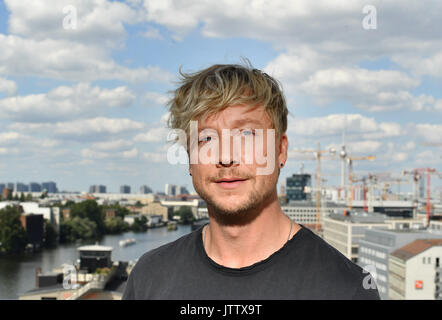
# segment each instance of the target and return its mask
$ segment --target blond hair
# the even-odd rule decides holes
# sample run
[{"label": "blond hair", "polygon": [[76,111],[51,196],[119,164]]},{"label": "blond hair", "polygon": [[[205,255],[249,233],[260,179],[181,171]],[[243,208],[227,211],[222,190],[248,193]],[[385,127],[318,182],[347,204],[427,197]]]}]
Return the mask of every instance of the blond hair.
[{"label": "blond hair", "polygon": [[278,140],[287,129],[287,120],[288,110],[281,86],[275,79],[247,63],[246,65],[228,64],[223,65],[218,64],[194,73],[183,73],[180,68],[180,86],[173,92],[173,96],[167,105],[171,114],[168,120],[168,126],[173,129],[180,129],[185,131],[189,137],[190,120],[198,120],[205,116],[216,114],[229,106],[239,104],[251,106],[262,105],[269,117],[276,132]]}]

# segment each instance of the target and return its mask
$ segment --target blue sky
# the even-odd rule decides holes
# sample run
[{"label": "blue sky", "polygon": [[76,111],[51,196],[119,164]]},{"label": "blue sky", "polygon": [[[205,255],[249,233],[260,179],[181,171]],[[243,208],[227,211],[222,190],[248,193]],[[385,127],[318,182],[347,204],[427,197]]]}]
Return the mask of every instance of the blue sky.
[{"label": "blue sky", "polygon": [[[437,14],[442,8],[436,1],[372,1],[377,19],[373,29],[363,29],[364,1],[273,1],[269,3],[258,1],[156,1],[148,0],[114,1],[105,0],[15,1],[5,0],[0,3],[0,182],[56,181],[60,190],[85,191],[93,184],[106,184],[109,192],[116,192],[122,184],[129,184],[135,192],[145,183],[156,191],[163,191],[165,182],[184,185],[193,190],[192,183],[185,165],[174,166],[167,163],[165,144],[167,111],[164,104],[175,84],[179,67],[186,71],[196,71],[216,63],[239,63],[242,57],[248,58],[254,66],[272,75],[282,83],[291,114],[288,131],[290,148],[288,161],[280,176],[282,182],[304,164],[305,171],[314,173],[316,163],[312,155],[299,153],[298,149],[313,149],[319,141],[323,149],[340,148],[343,129],[347,150],[354,156],[375,155],[376,161],[355,161],[354,171],[360,177],[370,173],[388,173],[397,178],[404,169],[430,167],[441,171],[442,137],[442,23]],[[340,163],[339,158],[321,163],[328,186],[339,186]],[[72,16],[72,11],[63,11],[69,4],[75,9],[76,27],[62,23]],[[440,189],[440,179],[434,176],[431,182]],[[402,190],[411,188],[411,183],[403,182]]]}]

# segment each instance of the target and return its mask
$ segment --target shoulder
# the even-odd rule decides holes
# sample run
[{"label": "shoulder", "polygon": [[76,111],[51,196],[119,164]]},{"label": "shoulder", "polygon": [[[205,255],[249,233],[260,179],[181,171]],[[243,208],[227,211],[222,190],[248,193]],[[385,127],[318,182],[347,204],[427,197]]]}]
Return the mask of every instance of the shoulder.
[{"label": "shoulder", "polygon": [[200,233],[199,229],[192,232],[181,237],[176,240],[163,245],[149,251],[145,253],[139,258],[132,271],[132,272],[136,273],[140,271],[145,271],[153,268],[157,268],[162,266],[166,264],[170,265],[171,261],[176,261],[181,256],[186,256],[189,254],[189,250],[193,250],[196,244],[196,238]]},{"label": "shoulder", "polygon": [[303,264],[305,269],[309,271],[309,275],[312,282],[319,288],[330,294],[332,298],[345,299],[366,299],[376,298],[377,294],[377,290],[370,290],[371,288],[365,285],[370,274],[361,267],[349,259],[319,236],[304,226],[302,240]]}]

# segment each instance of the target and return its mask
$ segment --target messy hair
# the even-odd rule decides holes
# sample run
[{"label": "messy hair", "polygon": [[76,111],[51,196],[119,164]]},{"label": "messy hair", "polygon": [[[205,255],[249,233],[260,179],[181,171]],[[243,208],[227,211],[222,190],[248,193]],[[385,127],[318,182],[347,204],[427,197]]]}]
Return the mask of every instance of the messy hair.
[{"label": "messy hair", "polygon": [[287,129],[287,119],[288,111],[280,83],[266,73],[252,67],[247,60],[244,65],[232,64],[218,64],[194,73],[183,73],[180,67],[179,73],[181,77],[178,88],[172,92],[173,96],[167,105],[170,112],[168,126],[173,129],[180,129],[185,131],[189,138],[190,121],[215,114],[230,106],[240,104],[252,107],[257,106],[262,106],[269,117],[276,132],[278,140]]}]

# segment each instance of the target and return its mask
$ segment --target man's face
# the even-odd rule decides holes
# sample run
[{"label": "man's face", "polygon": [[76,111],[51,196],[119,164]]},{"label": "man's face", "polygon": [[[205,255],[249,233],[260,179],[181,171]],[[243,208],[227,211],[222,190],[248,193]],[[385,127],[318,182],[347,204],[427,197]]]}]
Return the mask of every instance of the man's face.
[{"label": "man's face", "polygon": [[[262,107],[250,107],[242,105],[233,105],[214,115],[200,119],[198,123],[198,145],[190,148],[197,148],[200,153],[215,156],[214,161],[208,164],[201,163],[189,164],[195,190],[217,214],[233,216],[233,215],[252,211],[261,205],[272,196],[276,196],[276,185],[279,174],[279,164],[286,161],[288,142],[285,134],[277,141],[273,140],[269,144],[267,140],[268,129],[273,129],[270,119]],[[241,145],[240,152],[234,153],[234,137],[229,135],[230,143],[230,150],[223,153],[223,139],[227,138],[222,134],[222,129],[229,129],[233,134],[237,128],[236,135],[240,137]],[[267,158],[267,154],[272,155],[274,166],[268,175],[259,174],[259,170],[267,166],[257,159],[256,155],[262,155],[262,158]],[[258,146],[254,141],[258,139],[255,129],[262,129],[262,145]],[[253,135],[253,146],[251,150],[246,148],[246,144]],[[218,153],[211,154],[209,148],[217,146]],[[230,182],[226,180],[235,180]]]}]

